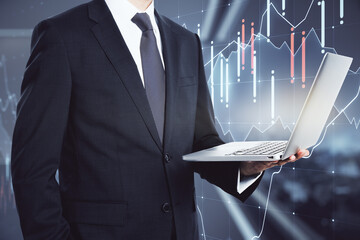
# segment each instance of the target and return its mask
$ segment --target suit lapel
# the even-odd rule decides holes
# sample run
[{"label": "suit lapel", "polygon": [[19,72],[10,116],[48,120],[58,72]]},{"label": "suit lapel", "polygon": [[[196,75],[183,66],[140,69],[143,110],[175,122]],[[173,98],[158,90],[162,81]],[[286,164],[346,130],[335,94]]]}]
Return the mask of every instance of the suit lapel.
[{"label": "suit lapel", "polygon": [[91,29],[96,38],[113,66],[117,72],[123,84],[124,85],[137,108],[159,150],[162,152],[162,146],[147,98],[146,93],[140,78],[137,67],[115,22],[105,2],[101,0],[95,0],[89,4],[89,17],[97,23]]},{"label": "suit lapel", "polygon": [[173,118],[176,114],[176,86],[178,75],[178,68],[179,64],[178,59],[179,57],[177,43],[178,40],[174,33],[171,29],[169,25],[165,22],[162,16],[160,16],[155,10],[155,14],[160,32],[162,45],[163,50],[162,51],[165,65],[166,85],[166,99],[165,114],[164,145],[164,149],[167,149],[171,142],[171,136],[173,128]]}]

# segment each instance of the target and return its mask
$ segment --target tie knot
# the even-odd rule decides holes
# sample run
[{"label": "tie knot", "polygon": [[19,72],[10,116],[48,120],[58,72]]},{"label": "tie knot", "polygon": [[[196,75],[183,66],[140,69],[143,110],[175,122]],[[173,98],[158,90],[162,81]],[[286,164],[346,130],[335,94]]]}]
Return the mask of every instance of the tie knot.
[{"label": "tie knot", "polygon": [[131,20],[140,28],[142,32],[144,32],[148,30],[152,30],[153,28],[151,24],[150,18],[148,14],[146,13],[136,13],[132,19]]}]

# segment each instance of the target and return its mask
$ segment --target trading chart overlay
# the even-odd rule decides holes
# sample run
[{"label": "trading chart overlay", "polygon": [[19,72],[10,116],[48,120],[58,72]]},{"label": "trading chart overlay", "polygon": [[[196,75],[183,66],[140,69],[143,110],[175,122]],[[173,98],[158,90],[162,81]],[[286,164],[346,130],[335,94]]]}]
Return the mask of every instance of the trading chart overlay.
[{"label": "trading chart overlay", "polygon": [[[155,6],[158,11],[199,36],[202,42],[205,69],[209,91],[213,102],[217,130],[225,142],[251,140],[285,140],[289,138],[324,55],[328,52],[353,57],[353,62],[324,129],[316,145],[309,149],[311,155],[305,159],[266,171],[258,188],[246,202],[242,203],[195,175],[200,240],[299,239],[358,239],[360,226],[360,145],[360,0],[206,0],[155,0]],[[16,117],[16,106],[20,96],[20,87],[29,53],[32,28],[40,20],[87,1],[75,1],[35,0],[0,3],[0,239],[22,239],[11,183],[10,167],[12,134]]]}]

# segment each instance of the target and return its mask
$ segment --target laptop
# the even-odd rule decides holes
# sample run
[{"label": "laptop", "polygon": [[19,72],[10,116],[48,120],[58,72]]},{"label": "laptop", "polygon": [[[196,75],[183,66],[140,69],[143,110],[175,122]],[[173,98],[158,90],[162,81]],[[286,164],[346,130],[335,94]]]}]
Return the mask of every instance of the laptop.
[{"label": "laptop", "polygon": [[183,160],[188,161],[210,162],[215,161],[267,161],[284,160],[294,154],[300,149],[306,149],[316,144],[325,125],[352,62],[352,58],[330,53],[326,53],[324,56],[313,83],[305,101],[292,133],[288,141],[255,141],[233,142],[196,152],[188,154],[183,156]]}]

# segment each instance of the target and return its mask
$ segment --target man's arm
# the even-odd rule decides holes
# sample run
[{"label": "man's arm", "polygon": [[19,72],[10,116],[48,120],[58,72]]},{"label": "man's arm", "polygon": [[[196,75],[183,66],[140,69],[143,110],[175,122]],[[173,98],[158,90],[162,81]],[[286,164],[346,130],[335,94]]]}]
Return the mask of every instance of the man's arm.
[{"label": "man's arm", "polygon": [[[269,161],[263,162],[259,161],[251,162],[232,162],[224,163],[220,162],[216,163],[194,163],[195,171],[199,173],[201,177],[220,187],[225,191],[244,202],[249,197],[259,184],[265,170],[276,166],[280,166],[290,162],[294,162],[309,154],[309,151],[305,149],[300,149],[295,155],[291,155],[288,159],[279,161]],[[209,93],[203,64],[202,50],[200,40],[197,35],[195,35],[198,43],[199,59],[199,73],[198,94],[196,118],[193,151],[197,151],[216,146],[224,143],[219,137],[214,124],[214,115],[212,103]]]},{"label": "man's arm", "polygon": [[65,46],[59,34],[50,21],[46,20],[39,24],[34,30],[31,43],[31,55],[28,61],[21,88],[21,97],[17,107],[17,118],[13,135],[11,167],[13,187],[23,235],[25,240],[56,239],[67,239],[69,232],[69,225],[62,216],[62,212],[59,187],[55,179],[55,174],[59,165],[63,139],[68,117],[71,91],[71,75]]},{"label": "man's arm", "polygon": [[[219,137],[214,124],[214,115],[212,103],[209,92],[205,75],[200,39],[196,35],[198,46],[199,64],[199,73],[198,94],[194,141],[193,151],[197,151],[216,146],[224,143]],[[194,163],[195,171],[199,173],[201,177],[218,186],[228,193],[238,198],[242,201],[246,200],[256,188],[262,178],[262,174],[256,181],[239,194],[237,190],[239,185],[239,171],[240,163],[234,162],[230,162],[226,163]]]}]

